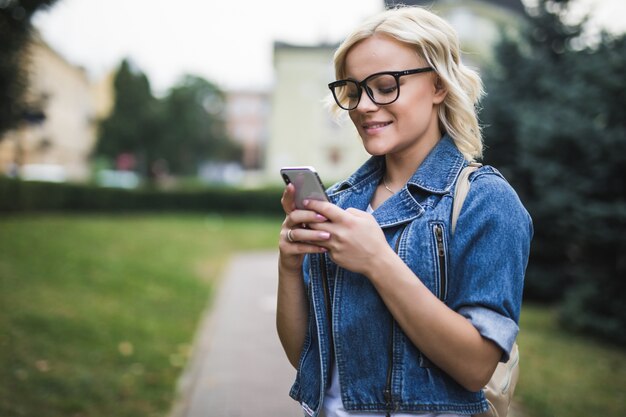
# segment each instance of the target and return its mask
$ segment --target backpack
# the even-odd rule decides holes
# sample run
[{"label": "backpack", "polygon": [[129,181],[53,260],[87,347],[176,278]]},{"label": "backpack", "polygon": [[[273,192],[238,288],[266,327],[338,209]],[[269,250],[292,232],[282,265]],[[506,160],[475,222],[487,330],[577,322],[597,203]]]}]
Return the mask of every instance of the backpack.
[{"label": "backpack", "polygon": [[[507,416],[513,395],[519,376],[519,350],[516,342],[514,343],[508,362],[499,362],[492,376],[487,384],[483,389],[488,403],[489,409],[482,413],[473,415],[476,417],[505,417]],[[469,179],[469,175],[483,165],[476,163],[471,163],[461,171],[455,187],[451,223],[451,234],[454,234],[456,227],[456,223],[465,199],[469,191],[470,184]]]}]

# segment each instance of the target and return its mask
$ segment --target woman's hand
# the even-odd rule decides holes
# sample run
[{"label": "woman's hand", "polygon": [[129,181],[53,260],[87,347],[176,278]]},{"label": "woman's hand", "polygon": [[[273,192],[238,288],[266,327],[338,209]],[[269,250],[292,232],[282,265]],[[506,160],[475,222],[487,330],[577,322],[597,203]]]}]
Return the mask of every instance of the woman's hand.
[{"label": "woman's hand", "polygon": [[286,270],[293,271],[299,270],[302,264],[304,254],[309,253],[323,253],[327,250],[319,244],[329,238],[329,232],[312,229],[312,224],[318,224],[328,221],[325,217],[311,210],[298,210],[295,206],[295,187],[290,183],[285,189],[281,200],[281,204],[286,215],[286,217],[282,224],[279,241],[280,261],[280,266]]},{"label": "woman's hand", "polygon": [[328,220],[312,210],[297,210],[294,203],[295,187],[290,183],[285,189],[281,201],[286,217],[281,227],[279,243],[279,257],[276,322],[279,339],[291,364],[297,368],[306,333],[309,307],[302,275],[302,264],[305,253],[322,253],[328,251],[318,243],[325,241],[329,238],[328,232],[313,229],[309,226],[318,225]]},{"label": "woman's hand", "polygon": [[393,252],[387,242],[382,230],[372,215],[363,211],[351,208],[344,210],[330,203],[312,200],[305,202],[307,208],[329,220],[323,223],[315,223],[310,225],[310,229],[329,233],[329,238],[316,243],[328,250],[334,262],[340,266],[351,271],[370,276],[380,256],[393,256]]}]

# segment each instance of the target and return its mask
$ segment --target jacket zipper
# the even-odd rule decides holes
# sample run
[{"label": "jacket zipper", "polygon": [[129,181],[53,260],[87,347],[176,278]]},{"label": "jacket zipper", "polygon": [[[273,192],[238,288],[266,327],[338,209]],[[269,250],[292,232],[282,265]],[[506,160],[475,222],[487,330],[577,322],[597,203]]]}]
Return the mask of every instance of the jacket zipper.
[{"label": "jacket zipper", "polygon": [[392,385],[392,376],[394,363],[393,356],[393,341],[395,337],[395,321],[392,316],[391,323],[392,327],[391,338],[389,345],[389,364],[387,373],[386,384],[385,388],[383,392],[384,397],[386,404],[386,417],[390,417],[390,414],[393,410]]},{"label": "jacket zipper", "polygon": [[334,345],[332,325],[331,310],[331,300],[328,279],[326,270],[325,259],[325,255],[322,255],[319,257],[320,261],[320,268],[322,276],[322,283],[325,299],[327,317],[330,347],[331,356],[334,351]]},{"label": "jacket zipper", "polygon": [[[392,378],[394,363],[393,357],[394,351],[394,345],[395,333],[396,325],[395,320],[392,315],[391,320],[391,337],[389,345],[389,363],[386,380],[386,385],[383,394],[386,404],[386,417],[390,417],[392,411],[394,410],[392,392]],[[399,256],[399,246],[406,227],[406,224],[400,232],[395,244],[394,250]]]},{"label": "jacket zipper", "polygon": [[447,290],[446,273],[446,256],[444,243],[443,236],[443,227],[439,224],[434,225],[434,230],[436,241],[438,262],[439,266],[439,275],[440,280],[439,291],[439,298],[443,301],[446,297]]}]

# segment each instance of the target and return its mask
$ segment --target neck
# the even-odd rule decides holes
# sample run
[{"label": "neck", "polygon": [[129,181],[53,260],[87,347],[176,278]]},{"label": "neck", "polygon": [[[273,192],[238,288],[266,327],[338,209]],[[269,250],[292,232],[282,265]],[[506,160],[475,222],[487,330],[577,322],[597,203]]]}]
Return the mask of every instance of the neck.
[{"label": "neck", "polygon": [[386,167],[384,177],[385,185],[395,191],[399,190],[413,175],[430,152],[438,142],[437,140],[424,146],[422,146],[409,152],[405,152],[400,154],[389,154],[385,155],[385,161]]}]

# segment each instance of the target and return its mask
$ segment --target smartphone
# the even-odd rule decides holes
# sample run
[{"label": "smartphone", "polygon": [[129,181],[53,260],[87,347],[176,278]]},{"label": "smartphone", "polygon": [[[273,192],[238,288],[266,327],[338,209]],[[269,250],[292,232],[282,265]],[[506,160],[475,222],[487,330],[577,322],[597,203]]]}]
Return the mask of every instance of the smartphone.
[{"label": "smartphone", "polygon": [[285,167],[280,170],[281,175],[286,185],[291,183],[294,184],[296,193],[295,196],[295,204],[297,209],[304,209],[303,200],[312,200],[329,201],[329,200],[324,187],[315,169],[310,166],[303,166],[301,167]]}]

